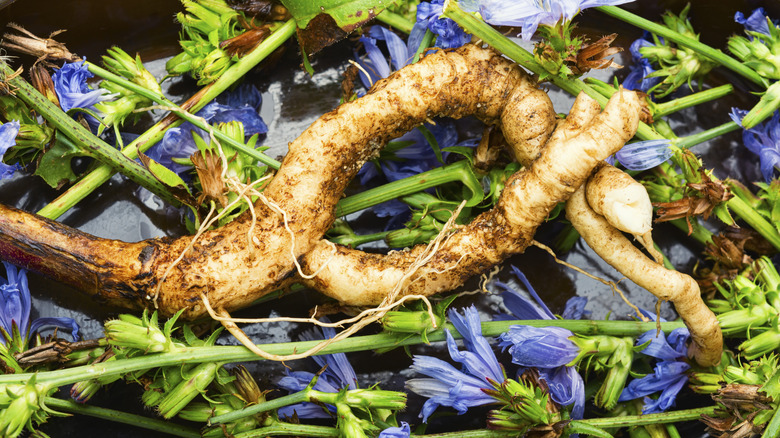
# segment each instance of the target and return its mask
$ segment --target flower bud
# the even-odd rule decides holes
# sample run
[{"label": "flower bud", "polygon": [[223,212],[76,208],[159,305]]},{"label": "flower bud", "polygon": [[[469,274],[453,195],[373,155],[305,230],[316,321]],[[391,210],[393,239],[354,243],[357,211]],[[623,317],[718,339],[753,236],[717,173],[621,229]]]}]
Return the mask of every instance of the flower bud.
[{"label": "flower bud", "polygon": [[187,377],[168,392],[165,395],[158,405],[158,411],[163,418],[168,419],[174,416],[199,394],[203,393],[208,385],[213,381],[216,376],[217,371],[221,364],[215,363],[201,363],[184,373]]},{"label": "flower bud", "polygon": [[144,352],[149,353],[168,351],[173,347],[173,341],[164,334],[157,325],[156,315],[154,315],[150,321],[145,314],[143,319],[131,315],[123,314],[116,319],[105,322],[105,333],[107,342],[113,346],[140,350]]},{"label": "flower bud", "polygon": [[739,349],[743,354],[746,359],[750,360],[755,359],[765,354],[768,354],[773,352],[780,348],[780,330],[773,328],[764,332],[754,336],[739,345]]}]

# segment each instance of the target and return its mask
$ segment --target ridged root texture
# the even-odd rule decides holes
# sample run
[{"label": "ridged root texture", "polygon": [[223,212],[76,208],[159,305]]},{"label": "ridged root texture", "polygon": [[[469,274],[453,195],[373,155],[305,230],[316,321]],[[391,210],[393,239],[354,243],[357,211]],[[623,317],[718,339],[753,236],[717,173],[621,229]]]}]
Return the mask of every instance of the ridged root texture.
[{"label": "ridged root texture", "polygon": [[[429,295],[455,288],[473,275],[484,271],[502,261],[510,255],[524,251],[531,242],[537,227],[543,222],[556,204],[565,200],[584,182],[598,163],[621,148],[625,142],[633,136],[638,125],[639,99],[634,92],[620,90],[610,101],[603,111],[582,125],[575,114],[571,123],[562,122],[560,129],[571,128],[561,134],[555,133],[545,147],[539,149],[541,153],[526,170],[521,170],[510,178],[495,207],[477,217],[469,224],[453,233],[438,249],[430,261],[418,268],[403,289],[403,294]],[[344,303],[355,305],[374,305],[380,303],[406,275],[425,248],[423,244],[406,251],[393,252],[387,255],[368,254],[357,250],[340,247],[335,258],[326,242],[322,241],[302,259],[307,272],[322,268],[318,276],[303,281],[308,285]],[[513,133],[503,124],[504,136],[511,140]]]},{"label": "ridged root texture", "polygon": [[[261,202],[255,205],[257,220],[250,240],[247,235],[253,221],[247,214],[217,230],[206,232],[194,242],[190,236],[176,239],[152,239],[133,244],[98,238],[8,207],[0,207],[0,257],[78,288],[107,304],[136,308],[148,306],[152,296],[159,292],[158,306],[162,313],[169,315],[186,307],[185,317],[193,318],[206,313],[198,297],[205,293],[213,307],[231,310],[244,307],[275,288],[293,270],[293,260],[313,249],[334,220],[335,205],[347,185],[368,158],[372,158],[387,141],[404,133],[428,119],[439,116],[457,118],[472,114],[489,125],[511,122],[514,128],[507,133],[517,142],[541,148],[553,129],[555,115],[550,100],[520,69],[493,51],[470,45],[457,50],[436,52],[380,81],[362,98],[343,105],[319,118],[292,143],[280,169],[263,193],[276,210]],[[494,221],[488,217],[478,220],[474,227],[503,226],[498,214]],[[506,204],[502,209],[514,211],[509,216],[523,215],[516,208]],[[500,259],[487,254],[481,267]],[[183,260],[173,263],[185,251]],[[286,222],[278,211],[286,212]]]}]

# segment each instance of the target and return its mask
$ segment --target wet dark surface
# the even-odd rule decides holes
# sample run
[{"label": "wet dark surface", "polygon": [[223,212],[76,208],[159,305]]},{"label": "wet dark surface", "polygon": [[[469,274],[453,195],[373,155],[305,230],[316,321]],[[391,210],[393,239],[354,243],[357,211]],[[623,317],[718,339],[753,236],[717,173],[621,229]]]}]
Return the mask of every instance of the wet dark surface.
[{"label": "wet dark surface", "polygon": [[[56,37],[74,52],[96,62],[111,45],[118,45],[130,53],[139,52],[146,62],[177,53],[179,27],[172,16],[181,9],[179,2],[70,1],[18,1],[0,11],[0,25],[13,21],[42,36],[66,27],[68,31]],[[270,156],[283,155],[286,145],[320,115],[338,104],[340,76],[352,51],[347,42],[320,52],[314,60],[315,75],[311,78],[299,68],[300,59],[294,45],[290,45],[278,63],[251,74],[249,79],[265,94],[262,114],[270,128],[265,144],[272,147]],[[166,235],[175,236],[184,232],[179,216],[151,198],[137,196],[137,187],[120,176],[114,178],[60,218],[62,222],[98,236],[130,241]],[[630,310],[602,284],[557,264],[550,256],[532,247],[527,254],[516,256],[510,262],[520,266],[554,312],[560,312],[566,300],[575,294],[588,297],[592,318],[627,318]],[[33,292],[33,316],[70,316],[80,323],[87,338],[98,337],[102,334],[102,321],[114,315],[117,309],[105,309],[70,289],[30,273],[30,285]],[[748,12],[758,6],[767,6],[769,15],[780,16],[780,6],[775,2],[715,2],[693,1],[690,16],[703,41],[716,47],[724,47],[727,36],[741,30],[733,21],[734,10]],[[734,133],[693,149],[704,156],[706,166],[714,168],[718,178],[743,176],[745,182],[758,179],[757,161],[741,145],[741,137]],[[350,355],[364,387],[379,381],[384,388],[400,388],[408,375],[410,360],[402,350],[377,358],[370,352]],[[742,91],[741,97],[676,114],[669,120],[680,136],[725,123],[731,106],[748,107],[756,100]],[[159,436],[151,433],[102,421],[76,417],[69,419],[52,418],[43,429],[52,436],[103,436],[108,437]],[[20,176],[0,184],[0,202],[35,212],[58,195],[36,177]],[[303,292],[235,314],[248,317],[302,316],[323,300],[317,293]],[[683,233],[673,227],[659,226],[654,235],[677,268],[690,271],[701,248],[687,242]],[[619,45],[627,47],[639,32],[596,11],[585,12],[579,28],[596,39],[603,34],[620,32]],[[93,404],[142,413],[138,385],[119,382],[95,398]],[[580,244],[564,258],[570,263],[596,275],[617,281],[621,278],[588,249]],[[246,329],[257,343],[294,341],[301,329],[285,322]],[[623,6],[655,21],[665,9],[680,10],[684,1],[643,2]],[[454,430],[481,426],[483,415],[472,415],[473,422],[464,417],[434,420],[430,430]],[[632,303],[650,309],[656,301],[649,293],[629,283],[622,283]],[[266,385],[283,370],[280,364],[252,364],[253,373]],[[167,87],[176,100],[184,100],[195,87],[192,80],[174,79]],[[488,314],[500,310],[499,300],[491,295],[459,300],[460,306],[474,301]],[[714,75],[713,85],[728,81],[744,92],[750,85],[720,68]],[[573,98],[559,91],[550,90],[559,112],[567,112]],[[410,407],[404,418],[415,423],[421,400],[410,395]],[[164,76],[163,61],[149,62],[149,68],[158,78]],[[555,230],[544,226],[538,238],[545,242]],[[674,318],[673,311],[665,305],[661,316]],[[502,271],[497,277],[508,282],[508,272]],[[440,346],[425,349],[428,353],[442,350]],[[610,72],[597,75],[606,81]],[[299,369],[307,365],[300,363],[290,365]],[[694,404],[697,399],[679,401]],[[623,56],[624,65],[631,57]],[[424,351],[420,346],[411,352]]]}]

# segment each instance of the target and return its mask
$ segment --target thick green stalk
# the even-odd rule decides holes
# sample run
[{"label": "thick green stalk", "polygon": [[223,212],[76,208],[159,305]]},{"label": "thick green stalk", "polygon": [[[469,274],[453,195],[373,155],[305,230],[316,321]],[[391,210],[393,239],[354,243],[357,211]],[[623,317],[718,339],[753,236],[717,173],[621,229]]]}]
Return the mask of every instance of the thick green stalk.
[{"label": "thick green stalk", "polygon": [[718,99],[727,95],[733,91],[733,87],[730,83],[720,86],[699,92],[663,103],[654,105],[653,118],[660,118],[668,115],[689,107],[695,106],[703,103]]},{"label": "thick green stalk", "polygon": [[780,235],[773,225],[765,219],[753,208],[740,198],[736,196],[727,201],[727,206],[750,225],[753,229],[757,231],[773,245],[776,249],[780,250]]},{"label": "thick green stalk", "polygon": [[673,423],[697,420],[703,415],[714,415],[716,406],[691,409],[667,412],[655,414],[650,414],[627,416],[586,419],[577,421],[601,428],[605,429],[625,427],[640,426],[655,424]]},{"label": "thick green stalk", "polygon": [[383,231],[383,232],[361,235],[344,235],[327,239],[340,245],[348,246],[353,248],[366,243],[382,240],[392,231]]},{"label": "thick green stalk", "polygon": [[309,401],[309,389],[304,390],[268,401],[248,406],[242,409],[233,411],[222,415],[215,416],[209,419],[207,426],[225,423],[229,423],[245,417],[274,410],[286,406]]},{"label": "thick green stalk", "polygon": [[601,6],[596,8],[597,10],[665,38],[708,58],[715,62],[728,68],[755,83],[765,87],[767,83],[765,79],[743,63],[727,55],[721,51],[710,47],[700,42],[695,39],[684,35],[672,30],[665,26],[648,20],[629,12],[615,6]]},{"label": "thick green stalk", "polygon": [[410,34],[413,27],[415,24],[401,15],[391,12],[385,9],[381,13],[376,16],[376,19],[398,30],[407,34]]},{"label": "thick green stalk", "polygon": [[[39,114],[59,131],[70,139],[85,153],[95,158],[111,169],[122,173],[135,182],[145,187],[167,201],[175,205],[180,204],[166,187],[147,169],[136,162],[120,153],[117,149],[107,144],[94,135],[42,95],[21,76],[17,76],[8,83],[15,88],[15,95],[22,101]],[[6,63],[2,63],[2,69],[9,78],[13,72]]]},{"label": "thick green stalk", "polygon": [[762,438],[776,438],[780,437],[780,409],[776,409],[771,419],[767,425],[762,435]]},{"label": "thick green stalk", "polygon": [[[53,371],[36,373],[37,382],[58,386],[70,384],[84,380],[86,375],[92,378],[122,375],[136,371],[185,363],[222,362],[226,363],[265,360],[242,346],[211,346],[209,347],[184,347],[173,352],[155,354]],[[577,334],[589,335],[638,336],[657,327],[654,322],[570,320],[528,320],[524,321],[495,321],[482,323],[483,336],[496,336],[508,330],[509,326],[518,324],[540,327],[556,326],[566,328]],[[356,336],[330,344],[317,354],[374,350],[445,340],[446,336],[442,329],[427,335],[427,341],[420,336],[409,336],[405,334],[380,333],[376,335]],[[257,345],[263,350],[274,355],[286,355],[311,349],[322,341],[302,341],[297,342]],[[33,373],[0,375],[0,385],[24,383],[33,378]],[[685,327],[682,321],[660,323],[661,329],[667,333],[676,328]],[[460,337],[451,324],[444,326],[449,329],[455,337]]]},{"label": "thick green stalk", "polygon": [[132,82],[120,76],[114,74],[94,64],[87,62],[86,64],[91,72],[104,79],[117,84],[153,101],[157,104],[170,109],[175,114],[180,118],[207,132],[211,130],[217,139],[266,165],[275,169],[280,169],[281,163],[269,157],[260,151],[246,146],[244,143],[237,141],[219,130],[212,130],[210,125],[205,120],[190,113],[184,110],[164,96]]},{"label": "thick green stalk", "polygon": [[339,430],[334,427],[287,423],[279,422],[273,425],[234,435],[237,438],[262,438],[270,436],[296,436],[318,438],[333,438],[341,436]]},{"label": "thick green stalk", "polygon": [[[202,89],[199,93],[199,100],[187,110],[196,112],[228,88],[291,37],[295,32],[296,27],[295,22],[291,19],[275,31],[254,49],[229,68],[217,81]],[[114,171],[108,166],[100,166],[84,177],[66,192],[38,212],[38,214],[51,219],[55,219],[72,207],[102,184],[109,180]],[[166,117],[124,148],[121,153],[132,159],[136,158],[139,151],[144,152],[163,138],[165,130],[181,122],[180,118],[173,122]]]},{"label": "thick green stalk", "polygon": [[677,146],[683,149],[687,149],[696,145],[710,140],[733,131],[740,129],[740,127],[736,122],[731,121],[707,130],[691,135],[673,140],[673,143]]},{"label": "thick green stalk", "polygon": [[181,437],[190,438],[197,438],[201,436],[200,432],[196,429],[191,428],[171,422],[128,413],[111,409],[104,408],[51,397],[46,397],[44,402],[46,406],[55,410],[94,417],[119,423],[131,425],[142,428]]},{"label": "thick green stalk", "polygon": [[357,194],[341,200],[337,205],[336,216],[340,217],[389,200],[414,193],[449,182],[462,181],[471,192],[471,196],[466,206],[474,206],[482,200],[483,194],[483,188],[467,160],[462,160],[451,165],[439,167],[416,175],[392,182]]}]

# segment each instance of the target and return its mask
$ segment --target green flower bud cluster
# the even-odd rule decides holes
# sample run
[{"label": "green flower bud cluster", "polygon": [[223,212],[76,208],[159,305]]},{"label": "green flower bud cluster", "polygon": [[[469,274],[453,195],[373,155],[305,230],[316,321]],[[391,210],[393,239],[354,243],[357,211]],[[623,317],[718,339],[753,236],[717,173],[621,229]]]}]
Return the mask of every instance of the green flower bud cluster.
[{"label": "green flower bud cluster", "polygon": [[767,28],[770,34],[747,30],[745,31],[751,38],[739,35],[731,36],[728,41],[728,49],[747,66],[751,68],[763,77],[775,80],[780,79],[780,28],[774,24],[771,20],[767,20]]},{"label": "green flower bud cluster", "polygon": [[[424,192],[420,192],[402,198],[402,200],[413,208],[411,219],[406,223],[404,228],[390,232],[385,238],[386,244],[392,248],[410,247],[420,243],[426,243],[439,234],[444,228],[445,223],[452,217],[460,202],[446,200]],[[461,210],[457,223],[461,223],[469,218],[471,213],[471,208],[466,207]]]},{"label": "green flower bud cluster", "polygon": [[448,306],[457,298],[457,294],[445,298],[433,306],[433,320],[425,304],[421,301],[415,301],[399,310],[387,312],[380,321],[384,329],[389,332],[415,334],[420,334],[424,342],[429,343],[427,336],[428,333],[441,329],[446,319],[446,313]]},{"label": "green flower bud cluster", "polygon": [[635,349],[633,343],[633,338],[627,337],[599,336],[576,336],[568,338],[580,348],[580,354],[572,363],[579,363],[587,369],[596,372],[605,373],[602,383],[597,392],[594,399],[595,405],[609,410],[614,408],[624,388],[631,369]]},{"label": "green flower bud cluster", "polygon": [[174,76],[188,73],[198,80],[198,85],[205,85],[214,81],[237,60],[238,56],[229,54],[221,47],[221,43],[236,37],[246,30],[239,24],[248,22],[243,14],[229,7],[224,0],[181,0],[187,12],[177,14],[177,19],[181,24],[183,29],[180,44],[184,51],[170,59],[165,65],[169,75]]},{"label": "green flower bud cluster", "polygon": [[9,149],[3,156],[3,161],[8,164],[13,164],[17,163],[23,166],[36,161],[39,155],[53,139],[54,129],[47,124],[40,124],[32,114],[31,110],[20,100],[10,95],[2,95],[0,99],[0,120],[7,122],[15,120],[20,122],[20,130],[15,139],[16,145]]},{"label": "green flower bud cluster", "polygon": [[780,326],[778,322],[780,315],[780,276],[771,261],[763,256],[732,280],[725,280],[714,284],[724,298],[708,300],[708,304],[717,317],[724,334],[744,334],[748,339],[738,346],[746,359],[752,360],[780,348]]},{"label": "green flower bud cluster", "polygon": [[[138,116],[135,110],[139,108],[149,107],[154,103],[150,100],[108,80],[101,82],[100,86],[118,98],[108,101],[103,101],[95,104],[95,108],[102,112],[104,116],[98,131],[100,134],[107,126],[121,126],[130,115]],[[162,95],[161,87],[155,78],[144,66],[139,56],[133,58],[123,50],[117,47],[113,47],[107,51],[108,55],[103,57],[103,61],[107,69],[113,73],[120,75],[137,84],[147,89]]]},{"label": "green flower bud cluster", "polygon": [[45,406],[43,399],[57,388],[49,385],[37,384],[35,377],[23,385],[6,385],[0,389],[0,436],[7,437],[17,437],[25,430],[34,431],[35,425],[44,422],[49,414],[59,414]]},{"label": "green flower bud cluster", "polygon": [[579,37],[572,37],[571,33],[575,26],[569,21],[560,20],[554,26],[540,25],[538,31],[542,38],[541,42],[537,42],[534,46],[533,54],[536,62],[546,70],[539,76],[541,81],[551,76],[568,77],[580,75],[575,69],[577,54],[583,46],[583,40]]},{"label": "green flower bud cluster", "polygon": [[493,381],[489,382],[496,389],[484,391],[496,399],[504,406],[498,409],[491,410],[488,415],[487,425],[490,429],[511,430],[516,430],[521,434],[526,432],[535,426],[545,426],[554,424],[563,419],[560,413],[550,399],[546,390],[538,385],[537,376],[532,371],[523,374],[519,380],[507,379],[501,383]]},{"label": "green flower bud cluster", "polygon": [[[239,366],[230,371],[230,376],[224,368],[218,369],[216,380],[212,383],[213,390],[203,402],[191,402],[178,413],[179,417],[186,420],[207,423],[212,417],[226,414],[243,409],[249,406],[264,403],[266,391],[261,391],[256,382],[245,367]],[[266,413],[245,416],[235,421],[207,428],[201,431],[203,437],[224,437],[226,433],[232,435],[250,431],[271,424],[274,420]]]},{"label": "green flower bud cluster", "polygon": [[[653,77],[662,78],[661,82],[651,88],[648,93],[657,98],[666,97],[683,85],[687,83],[690,89],[692,80],[704,78],[717,64],[689,49],[677,46],[673,43],[652,34],[653,43],[639,48],[641,55],[660,68],[646,77]],[[672,30],[698,41],[699,35],[695,33],[687,16],[689,4],[678,15],[668,12],[663,16],[664,25]]]}]

